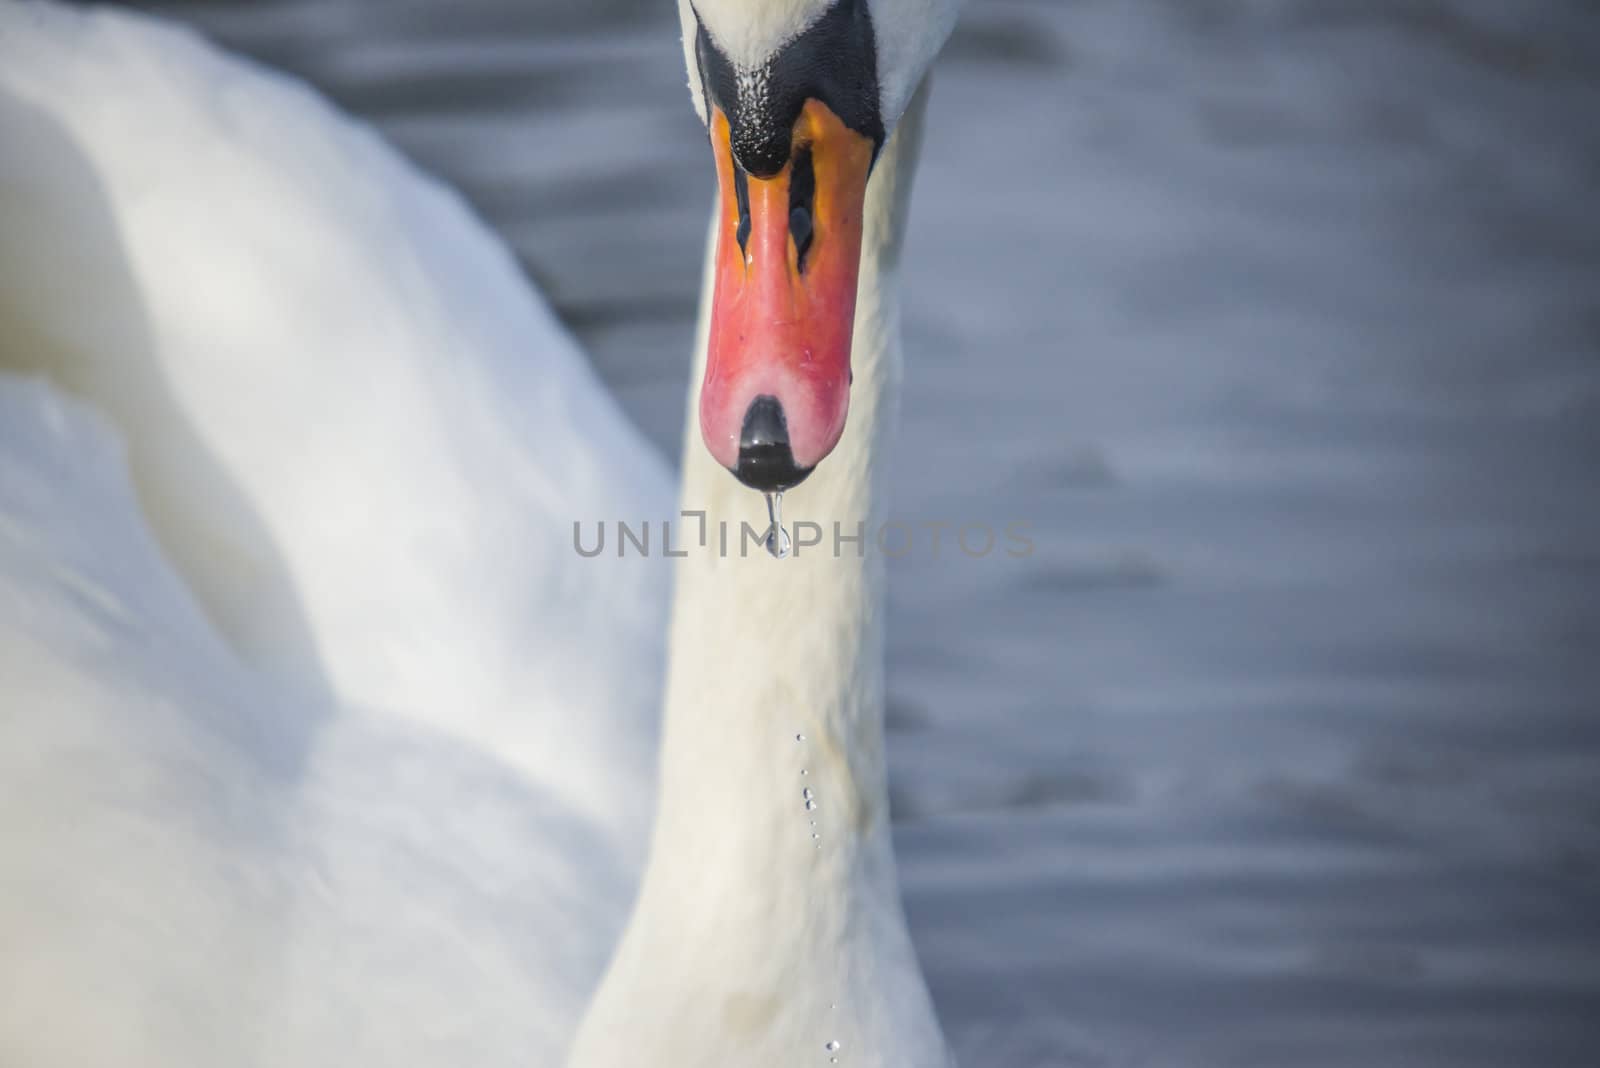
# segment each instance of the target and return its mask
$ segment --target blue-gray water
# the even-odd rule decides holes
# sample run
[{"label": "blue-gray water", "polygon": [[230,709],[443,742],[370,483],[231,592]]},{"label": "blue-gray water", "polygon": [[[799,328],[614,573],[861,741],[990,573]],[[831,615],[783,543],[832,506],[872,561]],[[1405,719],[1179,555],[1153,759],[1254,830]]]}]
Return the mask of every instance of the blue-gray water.
[{"label": "blue-gray water", "polygon": [[[939,67],[905,270],[908,363],[893,514],[917,528],[917,550],[891,567],[890,727],[897,840],[910,919],[946,1028],[968,1066],[1594,1065],[1600,1056],[1600,588],[1600,200],[1600,15],[1585,3],[1454,0],[1163,0],[1144,4],[975,1]],[[669,456],[677,454],[710,177],[708,148],[689,107],[670,2],[189,1],[143,5],[197,23],[227,45],[303,75],[463,192],[513,245],[634,417]],[[1033,557],[968,559],[952,546],[958,524],[1030,522]],[[934,558],[931,522],[953,524]]]}]

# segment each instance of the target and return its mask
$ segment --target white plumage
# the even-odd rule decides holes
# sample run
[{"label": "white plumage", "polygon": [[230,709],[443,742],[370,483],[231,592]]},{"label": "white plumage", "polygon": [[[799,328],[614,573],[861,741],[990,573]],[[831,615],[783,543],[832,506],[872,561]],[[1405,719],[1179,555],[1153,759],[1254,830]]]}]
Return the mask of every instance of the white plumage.
[{"label": "white plumage", "polygon": [[[572,550],[573,521],[673,514],[666,468],[624,419],[501,247],[456,199],[299,86],[137,16],[6,3],[0,13],[0,635],[0,783],[0,1064],[59,1065],[559,1064],[636,888],[650,816],[668,577],[659,560],[586,560]],[[834,1041],[852,1066],[943,1065],[946,1053],[901,915],[890,850],[882,744],[881,570],[696,555],[679,570],[661,807],[647,888],[574,1056],[578,1065],[818,1063]],[[892,278],[916,124],[909,122],[882,159],[870,193],[850,430],[832,459],[791,497],[798,514],[869,519],[900,366]],[[690,432],[683,505],[757,521],[760,501],[713,464]],[[822,803],[822,849],[803,836],[794,734],[809,736],[808,776]],[[931,55],[948,25],[936,19],[878,39],[894,56]],[[899,66],[890,82],[916,86],[922,71]]]},{"label": "white plumage", "polygon": [[555,1063],[625,915],[649,826],[667,577],[655,561],[585,561],[571,550],[575,518],[671,514],[666,467],[623,418],[504,250],[456,199],[295,83],[220,55],[194,37],[130,15],[6,4],[0,16],[0,432],[0,840],[0,1064],[84,1065]]}]

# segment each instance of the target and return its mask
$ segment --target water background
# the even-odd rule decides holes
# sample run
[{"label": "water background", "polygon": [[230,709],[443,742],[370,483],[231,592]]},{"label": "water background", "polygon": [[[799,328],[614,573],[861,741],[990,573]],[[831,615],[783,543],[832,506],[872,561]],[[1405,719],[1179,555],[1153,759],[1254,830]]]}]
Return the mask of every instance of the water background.
[{"label": "water background", "polygon": [[[917,551],[891,565],[889,720],[897,851],[911,925],[946,1028],[967,1066],[1589,1066],[1600,1055],[1600,478],[1600,13],[1587,3],[1456,0],[974,0],[939,66],[905,264],[907,367],[892,514],[918,529]],[[669,457],[677,457],[712,168],[689,102],[668,0],[173,0],[144,6],[195,24],[228,46],[305,77],[463,193],[513,247],[633,417]],[[1029,522],[1034,555],[970,559],[953,546],[959,524]],[[929,523],[949,523],[936,558]]]}]

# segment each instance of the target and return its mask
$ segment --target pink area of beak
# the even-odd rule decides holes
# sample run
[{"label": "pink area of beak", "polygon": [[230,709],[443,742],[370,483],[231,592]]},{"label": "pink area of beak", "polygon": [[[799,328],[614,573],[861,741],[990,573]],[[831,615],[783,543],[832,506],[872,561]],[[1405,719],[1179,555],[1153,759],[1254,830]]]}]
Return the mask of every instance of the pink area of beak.
[{"label": "pink area of beak", "polygon": [[743,249],[737,237],[740,220],[726,117],[713,113],[712,139],[717,159],[721,212],[709,342],[698,413],[704,442],[715,459],[730,470],[737,469],[746,417],[759,397],[774,397],[781,408],[795,467],[810,470],[836,447],[846,424],[851,379],[850,358],[858,276],[865,183],[871,155],[870,142],[841,125],[824,106],[811,101],[796,128],[812,154],[816,185],[813,197],[813,235],[802,266],[790,229],[790,164],[769,179],[746,176],[750,225]]}]

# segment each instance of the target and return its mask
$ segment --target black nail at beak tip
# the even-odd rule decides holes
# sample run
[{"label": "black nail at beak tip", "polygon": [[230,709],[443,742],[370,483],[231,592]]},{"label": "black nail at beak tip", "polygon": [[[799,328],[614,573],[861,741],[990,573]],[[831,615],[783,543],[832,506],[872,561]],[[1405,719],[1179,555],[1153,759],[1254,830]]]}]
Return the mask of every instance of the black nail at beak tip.
[{"label": "black nail at beak tip", "polygon": [[800,468],[795,464],[788,436],[786,418],[781,404],[775,396],[761,395],[752,402],[745,415],[741,432],[738,466],[732,472],[741,483],[762,492],[778,492],[800,484],[810,473],[812,468]]}]

